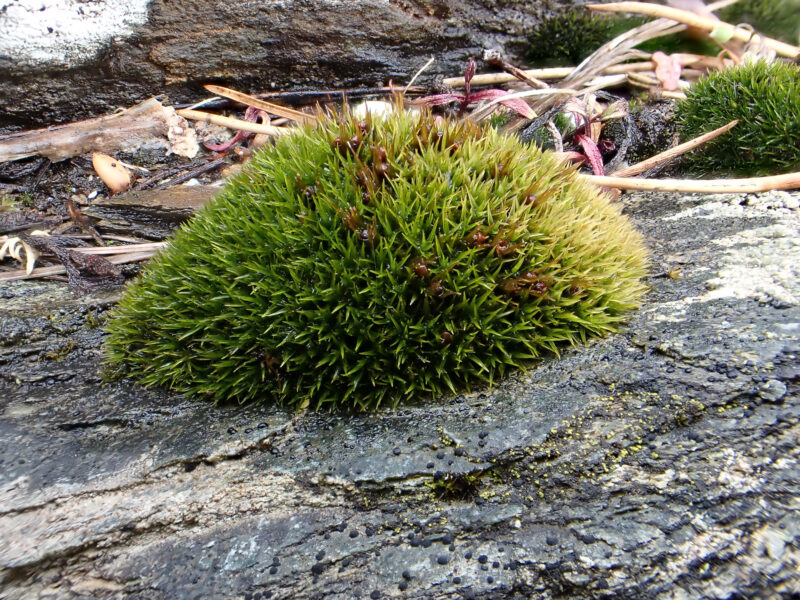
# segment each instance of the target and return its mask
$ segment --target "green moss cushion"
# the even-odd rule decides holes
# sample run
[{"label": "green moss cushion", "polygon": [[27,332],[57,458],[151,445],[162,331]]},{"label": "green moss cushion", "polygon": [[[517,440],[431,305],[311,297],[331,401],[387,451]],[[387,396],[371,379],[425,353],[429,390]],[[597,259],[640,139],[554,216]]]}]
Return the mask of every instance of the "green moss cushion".
[{"label": "green moss cushion", "polygon": [[694,84],[687,93],[687,99],[678,104],[676,116],[683,139],[688,140],[738,119],[738,125],[728,133],[712,141],[689,157],[691,164],[700,172],[722,171],[746,174],[775,174],[800,168],[800,67],[789,63],[757,61],[711,73]]},{"label": "green moss cushion", "polygon": [[107,359],[118,371],[142,382],[224,401],[275,400],[293,406],[376,408],[420,395],[437,395],[477,380],[488,380],[567,344],[612,331],[641,300],[647,255],[640,236],[615,206],[553,156],[473,124],[437,121],[430,115],[395,114],[385,120],[344,117],[278,140],[277,145],[260,152],[209,206],[179,231],[172,242],[129,287],[107,326]]}]

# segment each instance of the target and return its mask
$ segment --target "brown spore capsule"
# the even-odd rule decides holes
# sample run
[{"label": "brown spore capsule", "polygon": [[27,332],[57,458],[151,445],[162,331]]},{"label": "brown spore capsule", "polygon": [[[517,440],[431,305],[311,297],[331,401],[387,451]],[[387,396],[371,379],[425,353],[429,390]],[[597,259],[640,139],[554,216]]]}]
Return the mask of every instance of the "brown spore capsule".
[{"label": "brown spore capsule", "polygon": [[445,293],[445,289],[441,281],[437,279],[430,283],[427,289],[428,294],[433,297],[436,298],[442,297]]},{"label": "brown spore capsule", "polygon": [[429,273],[429,271],[426,260],[422,258],[415,260],[412,265],[412,269],[415,275],[421,278],[426,277]]}]

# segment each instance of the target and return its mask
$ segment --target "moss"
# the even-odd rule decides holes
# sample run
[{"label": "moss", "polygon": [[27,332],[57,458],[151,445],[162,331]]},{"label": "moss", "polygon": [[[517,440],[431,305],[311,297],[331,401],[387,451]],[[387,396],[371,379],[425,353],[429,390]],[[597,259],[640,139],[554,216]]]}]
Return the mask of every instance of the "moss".
[{"label": "moss", "polygon": [[0,194],[0,212],[16,212],[25,209],[30,209],[33,205],[33,197],[29,194],[9,194]]},{"label": "moss", "polygon": [[[570,66],[577,65],[604,44],[625,32],[646,23],[647,19],[642,17],[594,13],[588,10],[572,10],[543,19],[528,37],[527,59],[539,66]],[[715,54],[720,48],[709,41],[695,39],[682,34],[654,38],[639,45],[640,49],[647,52],[661,51],[670,54],[677,52],[689,52],[703,54]]]},{"label": "moss", "polygon": [[495,129],[499,129],[508,124],[511,120],[511,113],[508,111],[496,111],[490,116],[489,121],[489,125]]},{"label": "moss", "polygon": [[749,24],[757,31],[765,35],[793,44],[800,44],[800,0],[739,0],[738,2],[728,7],[721,9],[717,14],[724,21],[735,24],[745,23]]},{"label": "moss", "polygon": [[790,170],[800,166],[800,144],[797,139],[800,128],[800,67],[789,63],[759,61],[713,73],[702,78],[689,89],[687,99],[677,104],[676,119],[683,139],[688,140],[738,118],[740,122],[731,132],[718,138],[688,157],[689,164],[700,172],[725,171],[746,174],[771,173]]},{"label": "moss", "polygon": [[207,396],[215,401],[275,399],[292,406],[373,408],[426,394],[435,396],[477,380],[490,380],[545,353],[612,331],[640,301],[647,258],[641,237],[613,204],[553,156],[471,123],[437,122],[429,115],[394,114],[385,121],[327,120],[255,155],[244,172],[228,183],[222,194],[177,233],[171,245],[155,258],[127,291],[109,321],[106,348],[109,364],[144,383]]},{"label": "moss", "polygon": [[436,473],[426,485],[430,487],[436,499],[452,499],[464,500],[476,495],[478,491],[480,480],[491,471],[478,471],[470,473]]},{"label": "moss", "polygon": [[599,15],[587,10],[572,10],[543,19],[529,36],[529,44],[527,58],[537,64],[558,65],[576,65],[593,52],[600,46],[623,32],[644,22],[641,18],[612,15]]},{"label": "moss", "polygon": [[[543,66],[560,66],[577,65],[603,44],[623,33],[646,22],[646,18],[613,14],[600,14],[585,10],[572,10],[544,18],[529,36],[529,44],[526,57],[535,64]],[[746,23],[762,34],[793,44],[800,44],[800,0],[738,0],[740,1],[715,13],[724,21],[735,24]],[[712,41],[681,34],[657,37],[641,44],[637,47],[646,52],[662,51],[668,55],[679,52],[714,55],[720,48]]]}]

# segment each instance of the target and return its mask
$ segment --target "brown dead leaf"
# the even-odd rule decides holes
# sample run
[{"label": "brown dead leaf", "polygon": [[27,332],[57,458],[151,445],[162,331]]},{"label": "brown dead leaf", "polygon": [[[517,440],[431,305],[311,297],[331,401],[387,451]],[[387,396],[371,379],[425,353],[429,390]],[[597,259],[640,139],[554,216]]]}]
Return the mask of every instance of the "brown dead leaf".
[{"label": "brown dead leaf", "polygon": [[661,83],[664,90],[669,91],[674,91],[678,89],[682,66],[678,57],[666,54],[660,51],[658,51],[652,54],[652,61],[654,65],[655,74]]},{"label": "brown dead leaf", "polygon": [[97,174],[110,190],[111,195],[126,191],[130,186],[132,182],[132,177],[131,172],[116,159],[103,153],[95,152],[92,156],[92,164]]}]

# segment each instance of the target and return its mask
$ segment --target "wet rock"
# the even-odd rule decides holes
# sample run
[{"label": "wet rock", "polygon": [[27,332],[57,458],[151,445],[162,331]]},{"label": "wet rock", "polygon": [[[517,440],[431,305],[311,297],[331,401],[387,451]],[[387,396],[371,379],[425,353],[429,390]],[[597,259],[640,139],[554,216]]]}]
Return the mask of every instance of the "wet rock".
[{"label": "wet rock", "polygon": [[182,223],[189,219],[194,212],[206,204],[221,188],[202,184],[201,186],[174,186],[164,189],[132,191],[110,197],[102,197],[83,209],[84,214],[99,219],[98,224],[105,232],[132,235],[154,240],[164,240]]},{"label": "wet rock", "polygon": [[[797,590],[800,538],[797,503],[800,492],[800,367],[796,358],[800,348],[800,218],[791,195],[723,196],[708,197],[649,194],[624,197],[625,207],[649,241],[654,257],[648,302],[622,333],[543,361],[488,388],[434,402],[423,400],[389,411],[363,415],[290,413],[275,406],[222,406],[101,378],[101,324],[115,294],[76,297],[58,282],[16,282],[0,287],[0,577],[5,600],[42,596],[184,598],[206,596],[345,599],[402,593],[409,598],[663,597],[668,598],[788,597]],[[442,494],[438,486],[449,481],[472,481],[463,494]],[[678,268],[680,278],[663,275]]]},{"label": "wet rock", "polygon": [[302,0],[251,2],[236,0],[222,4],[209,0],[168,2],[164,0],[125,2],[101,0],[88,9],[81,3],[64,0],[42,6],[42,11],[31,11],[17,0],[12,0],[0,15],[0,119],[0,126],[61,122],[85,116],[112,112],[119,106],[129,106],[151,96],[167,93],[174,102],[207,97],[201,86],[205,83],[228,84],[244,91],[320,89],[379,85],[407,80],[433,55],[437,60],[425,74],[426,81],[441,73],[450,76],[461,72],[468,57],[480,56],[484,48],[499,48],[513,55],[522,55],[527,35],[545,12],[572,6],[572,1],[532,2],[429,0]]}]

